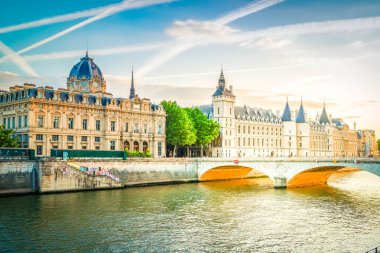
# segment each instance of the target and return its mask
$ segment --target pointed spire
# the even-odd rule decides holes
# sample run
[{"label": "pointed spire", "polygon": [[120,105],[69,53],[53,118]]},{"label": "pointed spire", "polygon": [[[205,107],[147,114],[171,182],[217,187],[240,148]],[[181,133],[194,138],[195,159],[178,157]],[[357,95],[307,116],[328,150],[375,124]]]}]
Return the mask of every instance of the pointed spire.
[{"label": "pointed spire", "polygon": [[132,68],[132,74],[131,83],[130,94],[129,99],[131,99],[135,97],[135,93],[134,82],[134,76],[133,65]]},{"label": "pointed spire", "polygon": [[221,71],[218,84],[219,87],[224,89],[225,87],[225,79],[223,71],[223,64],[221,67]]},{"label": "pointed spire", "polygon": [[88,39],[86,42],[86,57],[88,57]]},{"label": "pointed spire", "polygon": [[288,121],[292,121],[291,113],[288,101],[288,97],[287,96],[287,101],[285,106],[284,111],[282,115],[281,120],[284,122]]},{"label": "pointed spire", "polygon": [[302,102],[302,96],[301,99],[301,103],[296,119],[296,123],[306,123],[305,116],[305,114]]},{"label": "pointed spire", "polygon": [[329,124],[330,122],[330,121],[327,114],[326,109],[325,103],[325,99],[324,97],[323,110],[319,120],[320,124]]}]

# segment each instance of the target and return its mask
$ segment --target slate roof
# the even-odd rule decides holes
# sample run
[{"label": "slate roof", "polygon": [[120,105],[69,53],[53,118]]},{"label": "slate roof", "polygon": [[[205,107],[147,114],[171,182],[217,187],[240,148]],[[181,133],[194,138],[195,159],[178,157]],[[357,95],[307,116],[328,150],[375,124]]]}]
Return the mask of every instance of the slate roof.
[{"label": "slate roof", "polygon": [[282,115],[281,119],[283,122],[292,121],[291,113],[288,101],[287,102],[285,106],[284,111]]},{"label": "slate roof", "polygon": [[76,76],[77,79],[82,79],[80,78],[84,77],[88,79],[91,79],[91,77],[96,76],[100,78],[100,79],[104,79],[102,73],[100,69],[94,62],[92,58],[88,57],[88,55],[86,51],[86,56],[80,59],[80,60],[81,61],[74,65],[70,72],[69,77]]},{"label": "slate roof", "polygon": [[302,101],[296,118],[296,123],[306,123],[305,116],[304,107],[303,109]]}]

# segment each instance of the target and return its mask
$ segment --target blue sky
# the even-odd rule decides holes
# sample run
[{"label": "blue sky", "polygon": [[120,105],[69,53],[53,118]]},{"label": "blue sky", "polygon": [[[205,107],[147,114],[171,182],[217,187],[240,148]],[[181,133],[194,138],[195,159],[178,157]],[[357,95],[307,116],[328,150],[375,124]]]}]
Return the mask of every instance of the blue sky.
[{"label": "blue sky", "polygon": [[[27,82],[65,88],[65,80],[71,68],[85,52],[88,42],[89,54],[101,68],[107,81],[109,91],[124,97],[128,96],[131,66],[136,70],[137,94],[157,102],[163,99],[173,99],[186,106],[210,103],[212,92],[216,84],[221,64],[223,64],[227,81],[234,86],[238,104],[242,104],[282,111],[284,103],[288,95],[293,110],[298,109],[300,97],[305,101],[306,112],[312,119],[319,110],[325,96],[329,113],[336,117],[341,117],[352,126],[354,119],[360,128],[373,128],[380,134],[380,120],[373,116],[380,107],[380,75],[378,71],[378,63],[380,56],[380,0],[359,1],[277,0],[264,0],[254,1],[232,0],[213,1],[209,0],[132,0],[124,1],[75,0],[55,1],[51,0],[25,1],[14,0],[3,3],[0,13],[0,88],[5,89],[11,85]],[[89,23],[78,28],[43,43],[45,39],[77,26],[83,22]],[[33,21],[38,21],[34,27],[28,27]],[[88,20],[96,17],[94,23]]]}]

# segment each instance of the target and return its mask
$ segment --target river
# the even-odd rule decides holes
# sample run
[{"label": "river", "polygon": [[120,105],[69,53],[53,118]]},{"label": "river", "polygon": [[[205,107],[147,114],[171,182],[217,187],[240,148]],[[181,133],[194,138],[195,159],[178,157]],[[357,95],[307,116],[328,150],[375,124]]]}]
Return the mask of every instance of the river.
[{"label": "river", "polygon": [[330,180],[330,185],[282,190],[273,190],[266,179],[256,179],[160,186],[133,188],[118,190],[45,195],[35,195],[0,198],[0,252],[364,252],[380,244],[380,178],[365,172],[337,175]]}]

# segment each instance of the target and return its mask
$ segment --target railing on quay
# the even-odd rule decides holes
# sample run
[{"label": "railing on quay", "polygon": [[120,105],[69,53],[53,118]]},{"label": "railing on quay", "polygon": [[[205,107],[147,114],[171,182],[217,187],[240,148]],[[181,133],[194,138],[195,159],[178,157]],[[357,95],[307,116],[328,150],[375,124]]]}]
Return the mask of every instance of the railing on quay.
[{"label": "railing on quay", "polygon": [[126,159],[126,155],[124,151],[120,151],[98,150],[85,150],[63,149],[51,149],[50,156],[50,157],[54,157],[66,159],[79,158],[115,158]]},{"label": "railing on quay", "polygon": [[380,253],[380,246],[377,247],[365,252],[366,253]]},{"label": "railing on quay", "polygon": [[34,160],[35,158],[35,151],[34,149],[20,148],[0,148],[0,159],[18,159],[23,160],[27,159]]}]

